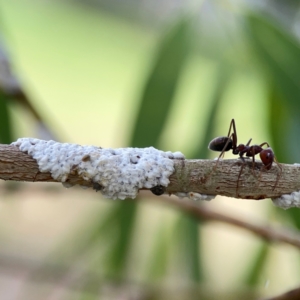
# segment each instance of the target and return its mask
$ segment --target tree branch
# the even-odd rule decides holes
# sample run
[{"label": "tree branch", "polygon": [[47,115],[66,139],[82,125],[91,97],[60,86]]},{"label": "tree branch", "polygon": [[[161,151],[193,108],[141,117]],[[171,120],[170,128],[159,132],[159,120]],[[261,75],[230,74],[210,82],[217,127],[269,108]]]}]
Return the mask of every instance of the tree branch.
[{"label": "tree branch", "polygon": [[246,230],[251,232],[257,236],[271,243],[276,243],[280,242],[289,244],[296,247],[300,250],[300,236],[298,232],[290,229],[277,229],[272,226],[255,223],[246,222],[246,221],[227,215],[223,213],[219,213],[203,205],[200,205],[192,201],[186,201],[174,198],[164,196],[164,197],[155,198],[158,202],[167,204],[175,207],[179,209],[183,212],[187,213],[195,218],[200,221],[206,220],[207,221],[215,221],[224,223],[232,225]]},{"label": "tree branch", "polygon": [[[264,170],[261,162],[256,162],[253,170],[251,161],[244,162],[239,159],[224,160],[217,162],[213,160],[186,160],[174,159],[175,172],[169,178],[170,182],[165,191],[170,194],[183,193],[187,193],[191,192],[212,195],[223,195],[223,196],[256,200],[268,198],[275,198],[279,197],[283,194],[289,194],[300,189],[300,167],[295,165],[280,164],[281,170],[276,164],[269,170]],[[13,145],[0,145],[0,179],[4,180],[25,181],[60,182],[57,180],[53,179],[50,172],[40,173],[37,161],[29,155],[19,150],[19,148]],[[88,187],[93,187],[94,183],[90,180],[86,180],[81,176],[76,173],[76,165],[65,182],[73,185],[77,184]]]},{"label": "tree branch", "polygon": [[[280,193],[290,193],[295,190],[300,189],[299,166],[282,165],[282,172],[278,173],[278,168],[274,167],[269,171],[260,171],[261,163],[256,163],[254,172],[252,168],[252,163],[246,162],[245,164],[239,160],[228,160],[220,161],[216,166],[216,161],[210,160],[186,160],[174,159],[175,165],[175,171],[170,177],[170,183],[165,190],[170,194],[185,193],[193,190],[193,193],[210,194],[218,194],[233,197],[237,196],[252,199],[258,199],[282,195]],[[300,248],[300,238],[296,233],[289,231],[279,231],[269,226],[253,224],[222,214],[213,211],[203,206],[200,206],[191,201],[185,201],[165,196],[154,198],[161,202],[173,205],[190,214],[198,219],[213,220],[227,223],[247,230],[270,242],[284,242]],[[40,172],[37,162],[29,155],[19,150],[19,148],[13,145],[0,145],[0,179],[6,180],[25,181],[61,182],[52,178],[51,172]],[[71,172],[68,177],[66,182],[72,184],[78,184],[89,187],[93,187],[94,183],[88,180],[84,180],[77,172]],[[240,175],[239,187],[237,189],[237,177]],[[273,192],[273,190],[276,184],[276,188]],[[277,175],[280,174],[279,180]],[[242,171],[240,176],[241,167]]]},{"label": "tree branch", "polygon": [[273,297],[266,299],[267,300],[296,300],[300,299],[300,287],[298,287],[283,294]]}]

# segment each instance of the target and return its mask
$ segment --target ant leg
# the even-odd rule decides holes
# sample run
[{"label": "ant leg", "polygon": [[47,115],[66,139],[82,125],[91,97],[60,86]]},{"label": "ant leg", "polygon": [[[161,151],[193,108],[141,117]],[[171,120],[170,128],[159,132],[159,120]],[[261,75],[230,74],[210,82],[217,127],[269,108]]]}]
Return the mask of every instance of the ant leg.
[{"label": "ant leg", "polygon": [[[280,171],[277,174],[276,181],[274,186],[272,190],[273,191],[275,190],[277,186],[282,173],[282,168],[279,162],[275,159],[274,160],[276,163]],[[265,166],[263,165],[261,168],[261,169],[259,177],[258,182],[260,182],[263,170],[268,170],[269,165]]]},{"label": "ant leg", "polygon": [[236,194],[238,194],[238,190],[240,178],[244,167],[246,163],[243,156],[247,151],[247,149],[249,146],[252,140],[252,138],[250,138],[246,145],[245,149],[239,152],[240,159],[243,161],[243,164],[239,173],[237,181]]},{"label": "ant leg", "polygon": [[[224,156],[225,152],[225,150],[230,142],[231,141],[229,137],[228,139],[225,144],[225,145],[222,150],[220,154],[217,159],[215,164],[211,171],[203,178],[200,180],[203,182],[207,182],[207,181],[215,171],[217,167],[222,156]],[[231,126],[233,125],[230,125],[230,129],[231,131]]]},{"label": "ant leg", "polygon": [[[258,180],[258,184],[259,186],[262,176],[263,170],[268,170],[269,165],[265,166],[266,165],[263,165],[260,170],[259,176],[257,182]],[[277,184],[278,180],[276,180],[275,187],[273,188],[273,192]]]},{"label": "ant leg", "polygon": [[233,133],[237,134],[236,133],[236,130],[235,123],[234,119],[232,119],[230,125],[227,137],[229,137],[231,132],[232,126],[233,128]]},{"label": "ant leg", "polygon": [[[236,130],[235,121],[236,120],[232,119],[229,127],[228,136],[227,134],[228,139],[225,145],[222,150],[221,154],[219,156],[218,161],[224,154],[225,150],[227,147],[231,139],[232,141],[232,146],[233,152],[236,149],[237,145],[237,134]],[[233,132],[231,135],[231,131],[233,127]]]},{"label": "ant leg", "polygon": [[[263,170],[268,170],[269,165],[265,166],[266,165],[263,165],[260,170],[259,176],[257,180],[257,186],[259,186],[262,176]],[[276,181],[275,188],[277,184],[277,183]]]},{"label": "ant leg", "polygon": [[270,145],[266,142],[263,143],[259,145],[261,147],[265,145],[267,145],[267,147],[270,147]]},{"label": "ant leg", "polygon": [[[213,171],[215,170],[219,162],[220,158],[222,158],[224,156],[225,152],[225,150],[230,142],[230,138],[233,142],[233,144],[236,148],[236,136],[235,132],[231,134],[231,136],[228,135],[228,139],[225,144],[221,152],[213,169]],[[234,119],[232,119],[229,130],[229,134],[230,134],[232,125],[232,123],[234,127],[234,131],[235,129]]]},{"label": "ant leg", "polygon": [[252,138],[250,138],[246,145],[247,146],[249,146],[252,140]]},{"label": "ant leg", "polygon": [[240,157],[243,163],[238,176],[236,190],[236,196],[238,196],[239,183],[242,172],[245,165],[245,161],[243,156],[241,154]]},{"label": "ant leg", "polygon": [[275,161],[277,165],[280,170],[280,171],[277,175],[277,176],[276,180],[275,185],[272,191],[274,191],[276,189],[277,185],[282,173],[282,168],[280,164],[276,159],[275,157],[274,160]]},{"label": "ant leg", "polygon": [[219,160],[223,155],[224,157],[225,151],[225,150],[230,142],[230,139],[233,140],[234,132],[227,141],[225,145],[222,150],[222,151],[219,156],[218,159]]},{"label": "ant leg", "polygon": [[235,124],[235,120],[233,118],[230,124],[228,135],[229,138],[230,136],[232,126],[233,128],[233,132],[231,136],[231,140],[232,138],[233,145],[232,149],[235,150],[237,146],[237,133]]},{"label": "ant leg", "polygon": [[206,177],[205,179],[204,177],[204,182],[206,182],[215,171],[217,167],[222,156],[224,156],[225,152],[225,150],[227,147],[230,141],[230,140],[229,138],[226,142],[225,146],[224,146],[222,151],[217,159],[215,164],[214,166],[210,172]]},{"label": "ant leg", "polygon": [[251,152],[252,158],[252,173],[255,178],[255,150],[253,146],[252,150],[252,154]]},{"label": "ant leg", "polygon": [[[212,170],[204,180],[206,182],[209,178],[214,171],[215,173],[216,168],[217,168],[220,158],[222,158],[224,156],[225,150],[230,142],[231,140],[232,142],[232,148],[233,150],[236,149],[237,145],[237,139],[236,128],[234,119],[232,119],[230,123],[229,129],[227,137],[228,137],[228,139],[225,144],[219,156],[215,165]],[[233,132],[231,135],[232,127],[233,128]]]}]

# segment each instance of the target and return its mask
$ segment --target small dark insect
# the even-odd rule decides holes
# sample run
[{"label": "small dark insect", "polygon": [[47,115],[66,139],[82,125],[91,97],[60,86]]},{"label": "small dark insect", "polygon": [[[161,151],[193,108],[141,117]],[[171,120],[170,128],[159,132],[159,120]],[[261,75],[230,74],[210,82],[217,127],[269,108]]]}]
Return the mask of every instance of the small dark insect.
[{"label": "small dark insect", "polygon": [[[280,165],[277,161],[275,157],[274,153],[272,149],[267,142],[265,142],[259,145],[250,145],[252,138],[248,141],[246,145],[242,144],[237,145],[237,133],[234,119],[232,119],[230,124],[229,131],[227,137],[218,137],[214,139],[209,143],[208,148],[211,150],[221,152],[218,158],[217,162],[216,167],[218,163],[220,158],[224,155],[225,152],[231,150],[234,155],[238,155],[244,161],[244,154],[247,157],[252,157],[253,172],[255,165],[255,155],[259,154],[261,160],[264,165],[262,169],[270,170],[274,161],[275,161],[280,169],[280,176],[282,169]],[[240,171],[238,178],[237,188],[238,190],[238,185],[239,181],[244,165],[243,165]],[[278,176],[273,190],[276,188],[279,178]],[[268,148],[261,148],[266,145]]]},{"label": "small dark insect", "polygon": [[89,154],[87,154],[82,157],[82,161],[85,162],[89,161],[91,158]]},{"label": "small dark insect", "polygon": [[149,190],[153,193],[153,194],[159,196],[165,193],[166,188],[164,186],[158,185],[156,186],[155,186]]},{"label": "small dark insect", "polygon": [[102,186],[98,183],[94,182],[93,185],[93,189],[97,191],[96,192],[102,189],[104,187]]}]

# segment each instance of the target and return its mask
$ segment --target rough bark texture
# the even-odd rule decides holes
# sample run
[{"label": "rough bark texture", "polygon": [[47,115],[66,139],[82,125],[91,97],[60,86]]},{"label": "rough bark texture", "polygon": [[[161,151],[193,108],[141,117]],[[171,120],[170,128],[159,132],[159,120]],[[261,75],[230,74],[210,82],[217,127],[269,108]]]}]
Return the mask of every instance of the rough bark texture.
[{"label": "rough bark texture", "polygon": [[172,193],[176,191],[185,192],[191,191],[203,194],[215,194],[238,198],[251,199],[255,199],[276,198],[283,194],[289,194],[300,189],[300,167],[295,165],[280,164],[280,168],[275,162],[270,170],[265,170],[261,162],[255,162],[254,170],[251,159],[244,162],[240,159],[231,159],[217,162],[216,160],[185,160],[176,162],[176,172],[170,177],[171,183],[168,187],[168,192]]},{"label": "rough bark texture", "polygon": [[[167,189],[167,193],[188,192],[216,195],[248,199],[261,199],[278,197],[283,194],[288,194],[294,191],[300,190],[300,167],[295,165],[280,164],[280,168],[275,162],[270,170],[265,170],[260,162],[255,163],[254,170],[252,166],[252,161],[243,161],[239,159],[233,159],[231,160],[223,160],[218,162],[213,160],[175,160],[175,171],[170,178],[170,183]],[[8,145],[0,145],[0,179],[4,180],[25,181],[44,181],[55,182],[50,173],[41,173],[35,160],[28,155],[20,151],[16,146]],[[73,172],[66,181],[75,184],[79,184],[92,187],[93,184],[84,180]]]}]

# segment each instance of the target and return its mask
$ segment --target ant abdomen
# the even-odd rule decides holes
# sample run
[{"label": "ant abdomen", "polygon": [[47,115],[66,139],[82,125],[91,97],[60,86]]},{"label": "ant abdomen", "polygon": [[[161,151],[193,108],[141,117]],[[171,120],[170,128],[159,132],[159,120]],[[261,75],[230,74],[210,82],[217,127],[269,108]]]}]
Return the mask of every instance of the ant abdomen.
[{"label": "ant abdomen", "polygon": [[[217,137],[210,142],[208,146],[208,149],[215,151],[221,152],[224,151],[228,151],[232,149],[233,143],[231,138],[227,137]],[[227,146],[226,147],[226,148],[223,147]]]}]

